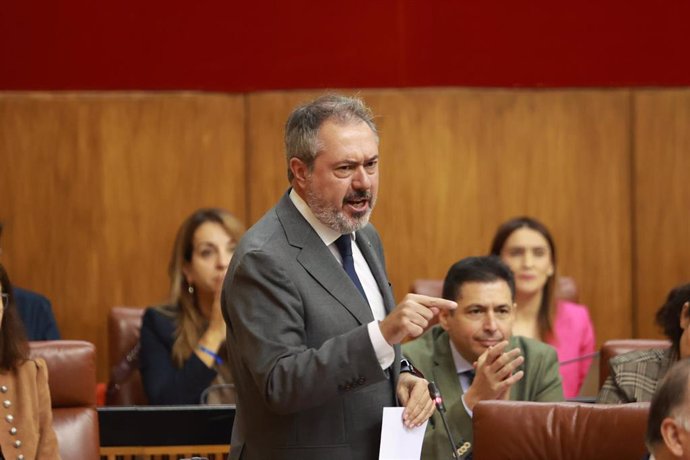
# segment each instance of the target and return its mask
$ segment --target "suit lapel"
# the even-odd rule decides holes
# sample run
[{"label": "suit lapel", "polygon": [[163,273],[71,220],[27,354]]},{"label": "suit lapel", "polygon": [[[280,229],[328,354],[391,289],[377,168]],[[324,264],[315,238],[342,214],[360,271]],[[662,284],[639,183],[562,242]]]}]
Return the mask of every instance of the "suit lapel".
[{"label": "suit lapel", "polygon": [[296,259],[310,275],[362,324],[368,323],[374,320],[373,315],[369,306],[331,252],[314,230],[299,212],[286,194],[276,207],[276,213],[284,229],[289,244],[300,249]]},{"label": "suit lapel", "polygon": [[433,376],[446,404],[446,407],[450,407],[455,404],[463,404],[460,400],[463,392],[459,380],[450,347],[449,338],[448,334],[443,330],[434,340],[434,367]]},{"label": "suit lapel", "polygon": [[[516,369],[513,373],[520,371],[520,370],[525,371],[522,379],[515,383],[510,390],[510,400],[517,401],[528,401],[532,399],[528,392],[530,385],[529,385],[531,377],[525,368],[526,364],[526,361]],[[518,348],[521,350],[521,354],[527,359],[524,350],[520,347],[520,343],[516,337],[512,336],[509,341],[509,345],[506,349],[506,351]]]}]

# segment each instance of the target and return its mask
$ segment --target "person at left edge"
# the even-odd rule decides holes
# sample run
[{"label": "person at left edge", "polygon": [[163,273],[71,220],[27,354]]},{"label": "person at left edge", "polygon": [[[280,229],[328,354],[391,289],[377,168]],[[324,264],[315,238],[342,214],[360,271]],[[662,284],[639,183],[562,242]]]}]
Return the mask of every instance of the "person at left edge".
[{"label": "person at left edge", "polygon": [[[15,304],[26,333],[27,339],[31,341],[60,340],[60,334],[52,308],[50,300],[39,293],[13,286]],[[3,228],[2,221],[0,224],[0,242],[2,238]],[[2,253],[2,247],[0,247],[0,256]]]},{"label": "person at left edge", "polygon": [[[227,344],[238,396],[236,417],[233,426],[230,459],[373,460],[378,458],[383,406],[404,405],[403,420],[407,426],[418,426],[429,418],[434,410],[425,379],[408,372],[401,373],[400,342],[406,337],[420,335],[438,310],[456,308],[456,302],[409,294],[396,307],[386,272],[382,246],[377,231],[367,222],[377,197],[379,170],[378,135],[370,111],[360,99],[328,94],[294,110],[287,121],[285,139],[290,190],[240,239],[223,287],[222,306],[228,329]],[[355,267],[347,273],[348,259]]]},{"label": "person at left edge", "polygon": [[19,319],[12,285],[5,269],[0,263],[0,289],[2,296],[0,307],[0,396],[3,402],[0,419],[5,428],[0,431],[0,458],[60,460],[57,436],[52,427],[52,415],[50,391],[48,385],[48,370],[45,362],[42,358],[31,359],[29,351],[29,346]]}]

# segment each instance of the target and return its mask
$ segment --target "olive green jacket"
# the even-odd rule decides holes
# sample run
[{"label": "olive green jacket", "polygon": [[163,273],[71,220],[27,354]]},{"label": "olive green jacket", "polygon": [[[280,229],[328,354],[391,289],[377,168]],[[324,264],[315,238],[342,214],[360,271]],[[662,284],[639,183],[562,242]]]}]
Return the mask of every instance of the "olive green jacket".
[{"label": "olive green jacket", "polygon": [[[463,449],[464,456],[471,452],[472,436],[472,419],[465,409],[461,399],[463,393],[455,367],[447,332],[439,326],[435,326],[419,338],[403,345],[403,355],[431,381],[435,382],[443,397],[447,411],[446,415],[454,440],[459,447],[469,442],[469,449]],[[520,348],[525,361],[517,370],[524,370],[524,377],[512,386],[509,399],[519,401],[556,402],[564,399],[556,352],[552,347],[539,341],[522,337],[515,336],[510,339],[508,349]],[[427,426],[422,453],[422,460],[450,458],[450,445],[440,415],[435,412]]]}]

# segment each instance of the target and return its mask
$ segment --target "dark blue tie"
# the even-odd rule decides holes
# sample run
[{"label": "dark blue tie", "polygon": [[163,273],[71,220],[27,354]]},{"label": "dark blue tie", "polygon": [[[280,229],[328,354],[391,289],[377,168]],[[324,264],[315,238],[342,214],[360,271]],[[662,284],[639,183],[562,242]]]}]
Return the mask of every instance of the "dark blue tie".
[{"label": "dark blue tie", "polygon": [[467,378],[469,382],[470,387],[471,386],[476,375],[475,370],[468,370],[462,372],[461,375],[465,375]]},{"label": "dark blue tie", "polygon": [[355,270],[352,252],[352,242],[351,234],[343,234],[334,242],[341,255],[343,267],[347,274],[353,282],[364,298],[368,302],[365,292]]}]

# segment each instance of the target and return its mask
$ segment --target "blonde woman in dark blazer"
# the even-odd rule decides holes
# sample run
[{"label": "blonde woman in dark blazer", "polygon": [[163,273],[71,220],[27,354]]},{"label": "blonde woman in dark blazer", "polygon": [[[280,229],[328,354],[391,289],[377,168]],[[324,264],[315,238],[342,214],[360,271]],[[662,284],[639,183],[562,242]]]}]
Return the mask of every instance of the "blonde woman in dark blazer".
[{"label": "blonde woman in dark blazer", "polygon": [[52,415],[46,363],[41,359],[29,359],[28,344],[16,310],[12,288],[4,267],[0,264],[0,288],[2,292],[2,307],[0,311],[0,401],[0,418],[5,428],[0,431],[0,458],[24,460],[33,459],[59,459],[57,439],[52,426]]},{"label": "blonde woman in dark blazer", "polygon": [[164,405],[199,404],[203,398],[208,403],[235,403],[235,396],[232,387],[233,378],[226,358],[225,342],[226,328],[221,312],[220,298],[222,283],[236,244],[244,233],[244,226],[237,218],[225,210],[217,208],[204,208],[196,211],[184,221],[177,234],[169,267],[170,283],[170,302],[166,305],[148,308],[143,317],[140,340],[140,369],[149,404]]}]

